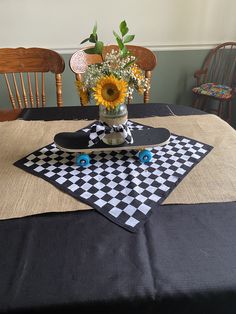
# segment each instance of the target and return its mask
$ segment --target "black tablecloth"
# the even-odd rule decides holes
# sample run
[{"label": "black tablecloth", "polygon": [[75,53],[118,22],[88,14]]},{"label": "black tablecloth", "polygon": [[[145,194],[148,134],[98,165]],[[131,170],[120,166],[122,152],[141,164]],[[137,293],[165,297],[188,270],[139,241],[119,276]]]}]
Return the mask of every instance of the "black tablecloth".
[{"label": "black tablecloth", "polygon": [[[236,312],[236,202],[190,205],[167,205],[159,207],[141,230],[135,234],[126,231],[107,220],[95,211],[78,212],[58,214],[48,214],[9,220],[0,222],[0,312],[47,312],[86,313],[90,311],[94,313],[171,313],[175,314],[194,313],[219,313],[230,314]],[[151,116],[155,107],[155,115],[165,115],[165,105],[149,105],[144,107],[146,117],[150,109]],[[27,119],[39,117],[43,110],[35,111],[30,110],[24,113]],[[76,107],[63,109],[69,119],[70,113],[75,116]],[[50,109],[54,117],[58,117],[59,108]],[[177,107],[172,106],[170,114],[177,114]],[[88,107],[86,112],[93,112],[94,108]],[[130,106],[130,118],[132,113]]]},{"label": "black tablecloth", "polygon": [[[26,120],[44,120],[48,121],[53,120],[70,120],[85,119],[92,120],[98,118],[98,106],[80,106],[76,107],[63,107],[59,109],[55,107],[23,109],[21,114],[19,118]],[[135,118],[150,117],[158,115],[160,116],[179,115],[205,114],[207,113],[194,108],[180,105],[176,106],[171,104],[163,104],[159,103],[157,104],[151,103],[153,104],[130,104],[128,107],[129,118]]]}]

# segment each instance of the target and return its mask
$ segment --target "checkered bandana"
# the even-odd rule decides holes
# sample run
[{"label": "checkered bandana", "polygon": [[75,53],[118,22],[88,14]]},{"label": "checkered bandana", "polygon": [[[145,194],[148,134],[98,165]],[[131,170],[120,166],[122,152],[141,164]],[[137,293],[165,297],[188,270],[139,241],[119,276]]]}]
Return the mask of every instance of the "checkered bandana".
[{"label": "checkered bandana", "polygon": [[[75,165],[75,153],[64,152],[59,150],[54,143],[48,145],[34,152],[22,159],[16,162],[15,165],[26,171],[44,179],[63,191],[69,194],[79,200],[88,204],[110,220],[128,230],[134,232],[136,231],[146,222],[152,211],[156,209],[190,171],[197,164],[209,153],[212,147],[208,145],[186,137],[172,134],[169,143],[164,146],[154,147],[151,151],[153,155],[152,160],[148,163],[144,164],[140,163],[138,156],[138,152],[134,150],[126,151],[115,151],[107,152],[97,151],[91,154],[91,163],[89,167],[85,168]],[[129,121],[127,122],[131,130],[141,130],[149,127]],[[89,126],[82,131],[88,133],[90,129]]]},{"label": "checkered bandana", "polygon": [[92,125],[90,129],[89,138],[90,138],[88,146],[90,147],[98,143],[106,134],[110,134],[114,132],[120,133],[124,139],[128,144],[132,144],[133,142],[133,138],[130,131],[127,121],[124,124],[114,125],[111,127],[107,124],[105,122],[97,121],[96,123]]}]

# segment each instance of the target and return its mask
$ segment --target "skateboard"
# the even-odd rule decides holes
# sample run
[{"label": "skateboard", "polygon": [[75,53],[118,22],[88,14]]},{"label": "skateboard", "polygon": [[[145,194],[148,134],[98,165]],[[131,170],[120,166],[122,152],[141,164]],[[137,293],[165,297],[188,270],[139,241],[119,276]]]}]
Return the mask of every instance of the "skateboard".
[{"label": "skateboard", "polygon": [[124,143],[118,146],[110,145],[105,144],[102,140],[98,143],[92,146],[93,147],[88,147],[89,138],[89,134],[81,130],[77,132],[64,132],[56,134],[54,138],[54,142],[57,147],[61,150],[67,152],[73,152],[78,153],[76,157],[76,163],[78,166],[87,167],[90,163],[90,159],[89,154],[96,151],[110,151],[133,150],[139,150],[139,159],[141,163],[146,163],[150,161],[152,157],[152,153],[145,148],[152,148],[158,146],[162,146],[168,143],[171,135],[168,129],[164,128],[149,128],[151,129],[137,130],[133,130],[132,133],[133,139],[133,143],[131,144]]}]

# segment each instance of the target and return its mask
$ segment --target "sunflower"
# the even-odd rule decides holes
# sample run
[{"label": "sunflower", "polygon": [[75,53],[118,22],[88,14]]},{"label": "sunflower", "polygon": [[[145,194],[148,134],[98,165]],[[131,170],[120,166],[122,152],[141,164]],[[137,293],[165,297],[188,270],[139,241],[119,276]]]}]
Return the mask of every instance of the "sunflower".
[{"label": "sunflower", "polygon": [[143,80],[144,78],[144,76],[141,69],[136,65],[138,64],[133,64],[131,68],[131,71],[136,80]]},{"label": "sunflower", "polygon": [[117,79],[115,76],[111,75],[110,76],[106,76],[102,77],[98,80],[96,85],[93,89],[94,93],[94,97],[96,101],[97,104],[101,104],[105,106],[108,110],[113,109],[118,105],[124,102],[127,95],[127,90],[128,86],[126,81]]},{"label": "sunflower", "polygon": [[144,87],[140,86],[138,88],[138,93],[141,95],[145,94],[144,93]]},{"label": "sunflower", "polygon": [[88,105],[89,101],[88,93],[87,90],[81,89],[79,93],[82,105]]},{"label": "sunflower", "polygon": [[75,82],[80,98],[82,106],[83,105],[87,105],[89,102],[89,98],[87,89],[85,88],[83,82],[79,80],[76,80]]}]

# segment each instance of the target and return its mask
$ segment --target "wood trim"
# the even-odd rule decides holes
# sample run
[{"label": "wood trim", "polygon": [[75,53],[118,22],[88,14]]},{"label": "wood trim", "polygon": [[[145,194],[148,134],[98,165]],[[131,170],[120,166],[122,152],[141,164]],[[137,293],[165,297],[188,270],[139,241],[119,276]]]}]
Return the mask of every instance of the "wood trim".
[{"label": "wood trim", "polygon": [[[152,51],[175,51],[196,50],[209,50],[216,47],[216,46],[220,44],[218,42],[214,43],[201,43],[203,44],[196,43],[170,44],[163,44],[143,43],[136,43],[137,46],[142,46],[151,50]],[[76,52],[80,47],[75,47],[61,48],[57,47],[59,48],[50,48],[60,54],[68,54],[70,55]]]}]

